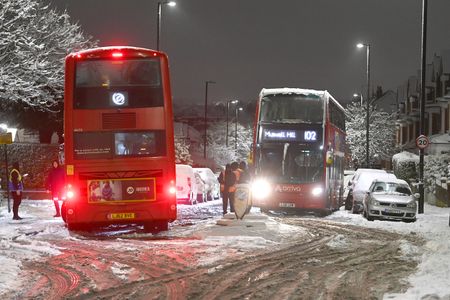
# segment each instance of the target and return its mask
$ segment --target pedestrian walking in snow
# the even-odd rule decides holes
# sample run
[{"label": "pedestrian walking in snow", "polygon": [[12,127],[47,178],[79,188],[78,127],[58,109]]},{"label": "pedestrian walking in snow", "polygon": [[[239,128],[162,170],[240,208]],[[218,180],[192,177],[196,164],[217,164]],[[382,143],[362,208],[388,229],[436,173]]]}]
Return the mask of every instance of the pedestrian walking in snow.
[{"label": "pedestrian walking in snow", "polygon": [[23,219],[18,214],[20,204],[21,204],[23,188],[22,176],[20,172],[19,163],[14,161],[12,170],[10,171],[9,178],[9,183],[8,183],[11,193],[13,200],[13,220],[19,220]]},{"label": "pedestrian walking in snow", "polygon": [[230,212],[234,212],[233,200],[235,188],[236,178],[234,173],[232,172],[231,165],[227,165],[224,176],[224,187],[223,200],[222,198],[223,204],[223,214],[226,214],[228,210],[228,203],[230,206]]},{"label": "pedestrian walking in snow", "polygon": [[52,166],[47,178],[46,186],[47,190],[51,191],[52,197],[55,207],[56,213],[53,217],[61,217],[60,209],[59,200],[62,200],[63,193],[65,181],[64,172],[63,168],[60,167],[58,162],[59,161],[55,160],[52,162]]}]

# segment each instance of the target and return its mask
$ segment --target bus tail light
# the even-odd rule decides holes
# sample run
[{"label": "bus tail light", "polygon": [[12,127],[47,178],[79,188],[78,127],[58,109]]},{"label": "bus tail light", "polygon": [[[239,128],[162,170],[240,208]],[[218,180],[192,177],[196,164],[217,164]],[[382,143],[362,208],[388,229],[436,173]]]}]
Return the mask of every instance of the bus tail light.
[{"label": "bus tail light", "polygon": [[66,200],[70,200],[69,201],[73,199],[75,195],[73,188],[71,184],[68,184],[66,190],[65,196]]},{"label": "bus tail light", "polygon": [[271,191],[271,187],[270,182],[264,179],[258,179],[253,182],[251,188],[253,198],[254,197],[258,199],[262,199],[266,198],[270,195]]},{"label": "bus tail light", "polygon": [[175,180],[171,180],[170,182],[169,193],[172,194],[176,194],[176,189],[174,181]]}]

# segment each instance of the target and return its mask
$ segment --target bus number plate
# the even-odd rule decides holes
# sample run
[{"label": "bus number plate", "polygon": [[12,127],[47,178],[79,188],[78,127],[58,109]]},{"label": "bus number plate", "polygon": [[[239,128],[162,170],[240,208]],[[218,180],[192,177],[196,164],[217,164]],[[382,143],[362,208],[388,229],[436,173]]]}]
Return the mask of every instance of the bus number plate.
[{"label": "bus number plate", "polygon": [[109,219],[117,220],[124,219],[134,219],[135,217],[135,213],[112,213],[109,215]]},{"label": "bus number plate", "polygon": [[295,207],[295,203],[279,203],[279,207]]}]

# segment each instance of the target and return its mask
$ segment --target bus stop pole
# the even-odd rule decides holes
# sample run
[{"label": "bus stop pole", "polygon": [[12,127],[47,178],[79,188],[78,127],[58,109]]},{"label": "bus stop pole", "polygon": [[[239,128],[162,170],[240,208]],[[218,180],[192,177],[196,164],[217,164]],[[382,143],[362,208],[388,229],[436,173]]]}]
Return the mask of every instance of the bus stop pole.
[{"label": "bus stop pole", "polygon": [[5,164],[5,178],[6,178],[5,182],[7,194],[7,195],[8,213],[12,212],[11,211],[9,193],[9,186],[8,169],[9,169],[8,164],[7,146],[7,144],[4,144],[4,148]]}]

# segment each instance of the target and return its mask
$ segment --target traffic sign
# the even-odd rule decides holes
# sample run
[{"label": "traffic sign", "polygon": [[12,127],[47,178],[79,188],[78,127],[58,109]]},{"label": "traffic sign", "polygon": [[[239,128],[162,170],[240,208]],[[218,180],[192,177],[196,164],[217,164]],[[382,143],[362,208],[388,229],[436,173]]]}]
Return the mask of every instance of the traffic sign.
[{"label": "traffic sign", "polygon": [[427,148],[430,143],[430,142],[427,136],[423,135],[420,135],[416,140],[416,145],[419,149],[423,149]]},{"label": "traffic sign", "polygon": [[6,133],[4,133],[0,134],[0,144],[11,144],[12,142],[12,133],[10,132]]}]

